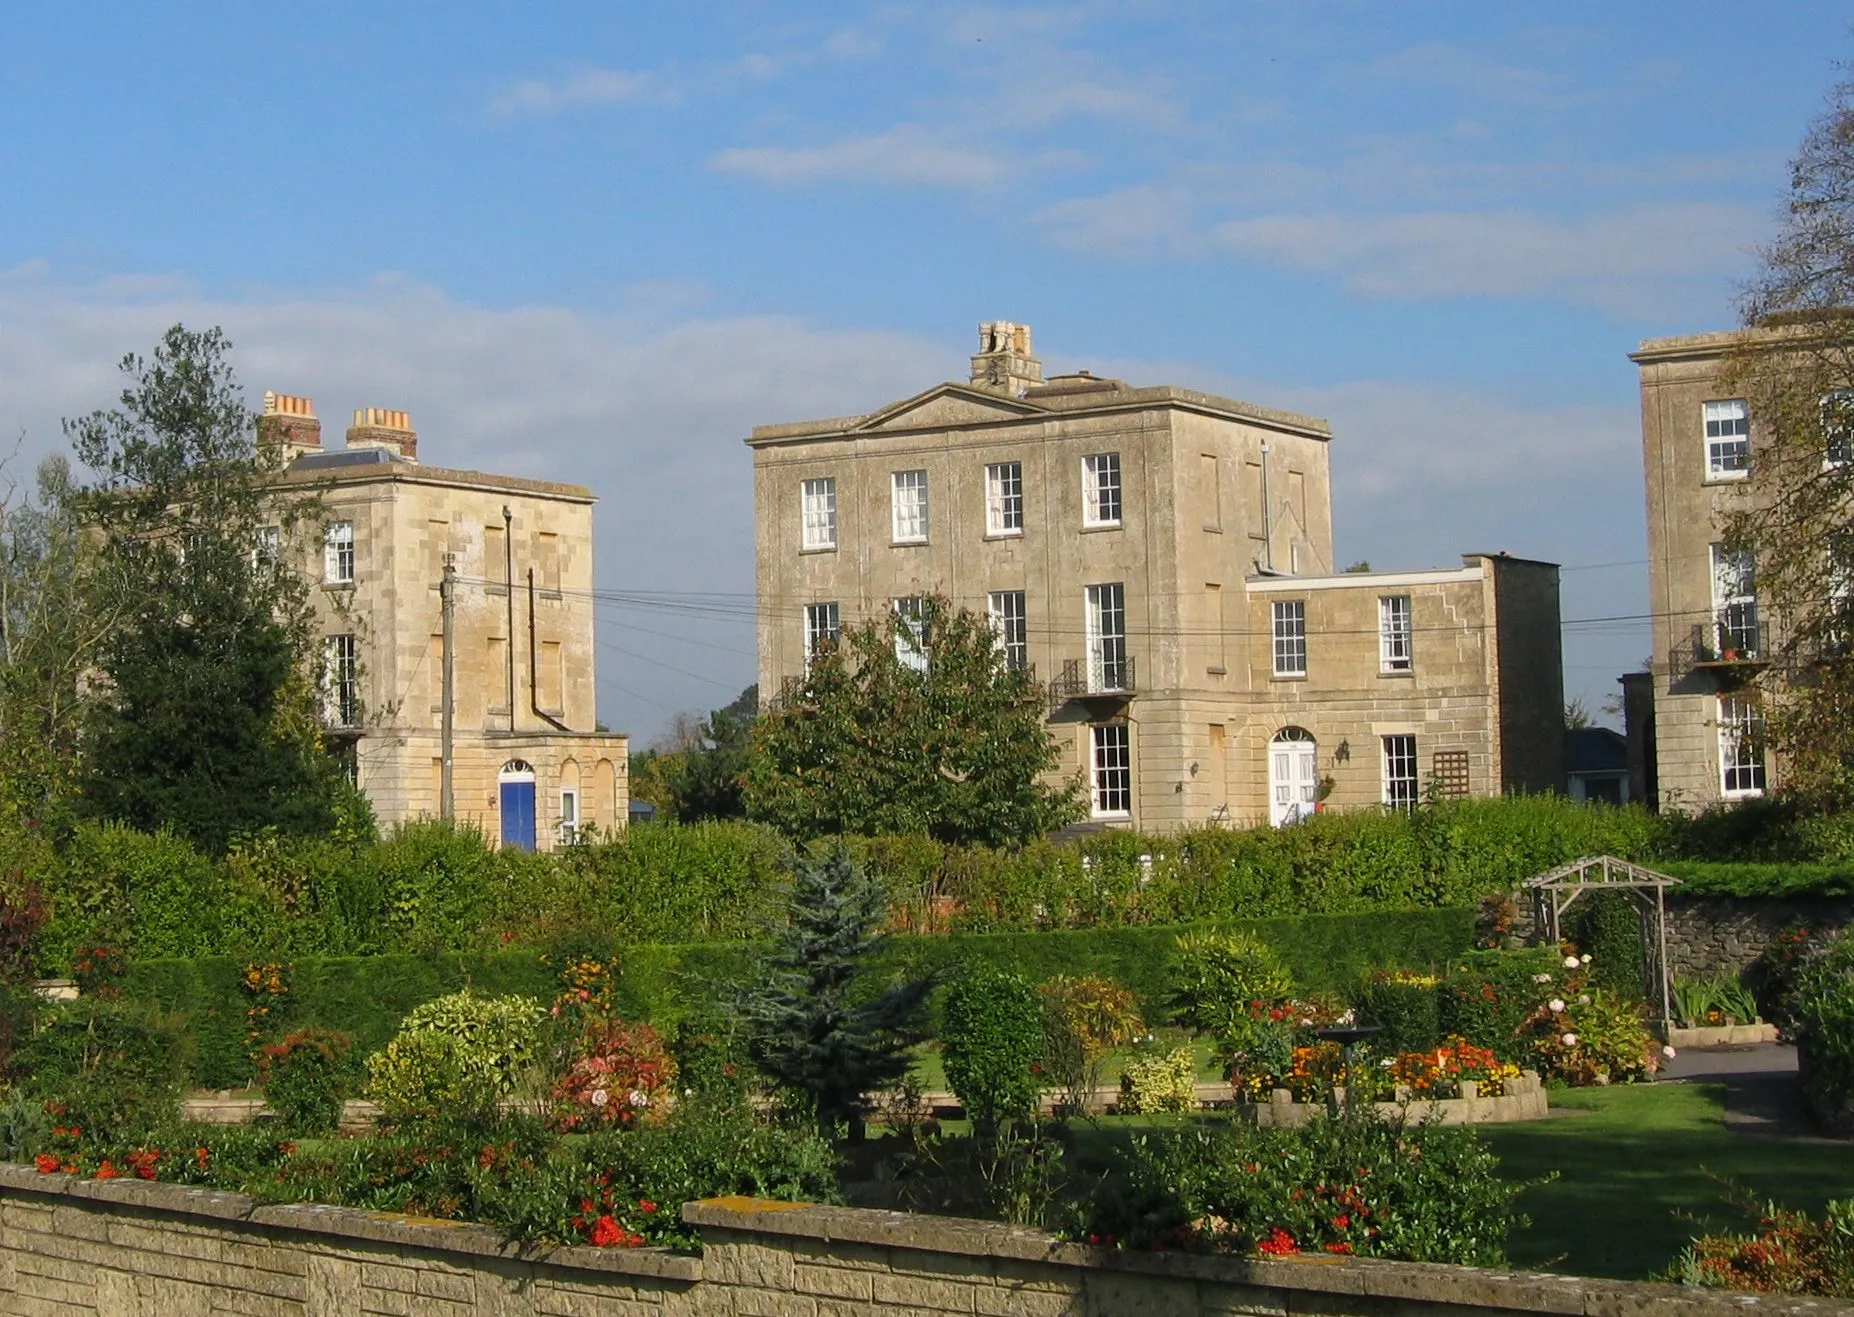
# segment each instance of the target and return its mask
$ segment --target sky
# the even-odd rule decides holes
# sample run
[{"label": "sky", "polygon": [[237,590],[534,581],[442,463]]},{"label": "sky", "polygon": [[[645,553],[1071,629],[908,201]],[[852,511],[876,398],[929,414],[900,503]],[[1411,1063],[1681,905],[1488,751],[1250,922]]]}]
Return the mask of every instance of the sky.
[{"label": "sky", "polygon": [[1566,690],[1599,716],[1619,674],[1648,658],[1644,511],[1633,349],[1642,338],[1731,327],[1734,295],[1777,222],[1789,159],[1853,43],[1848,9],[1832,3],[1578,2],[1539,6],[1365,0],[1027,5],[760,3],[138,3],[14,0],[0,23],[0,435],[20,437],[16,465],[63,447],[59,420],[114,401],[117,361],[175,323],[224,326],[251,402],[267,389],[312,396],[331,436],[364,404],[410,410],[427,462],[590,484],[596,494],[600,718],[648,744],[679,711],[718,708],[753,679],[751,426],[868,411],[965,372],[981,319],[1029,322],[1047,373],[1087,369],[1141,384],[1175,383],[1330,419],[1336,558],[1386,569],[1452,564],[1462,551],[1499,550],[1563,563]]}]

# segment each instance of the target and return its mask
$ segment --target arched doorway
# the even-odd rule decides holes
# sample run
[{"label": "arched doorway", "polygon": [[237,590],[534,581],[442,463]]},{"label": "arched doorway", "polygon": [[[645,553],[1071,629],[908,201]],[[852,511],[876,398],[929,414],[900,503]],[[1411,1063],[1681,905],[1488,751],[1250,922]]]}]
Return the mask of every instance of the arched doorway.
[{"label": "arched doorway", "polygon": [[502,846],[529,851],[535,850],[536,828],[535,803],[536,799],[535,772],[528,762],[517,759],[506,762],[499,773],[500,837]]},{"label": "arched doorway", "polygon": [[1269,749],[1270,824],[1276,827],[1286,826],[1311,816],[1315,811],[1318,790],[1317,745],[1312,735],[1302,727],[1288,726],[1275,734]]}]

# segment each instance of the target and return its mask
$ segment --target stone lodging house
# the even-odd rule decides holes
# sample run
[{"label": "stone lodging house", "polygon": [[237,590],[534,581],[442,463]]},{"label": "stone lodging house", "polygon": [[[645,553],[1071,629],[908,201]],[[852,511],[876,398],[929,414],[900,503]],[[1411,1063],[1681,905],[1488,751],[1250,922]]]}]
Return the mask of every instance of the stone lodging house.
[{"label": "stone lodging house", "polygon": [[[755,467],[759,690],[774,694],[803,671],[812,645],[871,615],[912,616],[928,594],[990,614],[1006,661],[1033,669],[1050,691],[1050,727],[1065,753],[1064,776],[1082,773],[1096,824],[1162,830],[1208,824],[1289,823],[1323,807],[1410,806],[1428,792],[1459,797],[1562,787],[1562,686],[1557,566],[1496,553],[1465,554],[1459,566],[1404,572],[1339,572],[1333,557],[1329,477],[1330,426],[1316,419],[1173,386],[1140,387],[1082,372],[1045,379],[1026,325],[983,324],[968,380],[943,383],[865,415],[756,427],[748,440]],[[932,643],[901,628],[896,645],[904,661],[930,665]]]},{"label": "stone lodging house", "polygon": [[628,739],[596,728],[591,492],[579,486],[424,465],[408,412],[373,408],[357,410],[343,449],[325,449],[311,399],[266,393],[258,442],[281,452],[280,488],[319,497],[319,523],[273,548],[294,555],[311,583],[325,645],[325,719],[382,825],[442,813],[443,615],[441,584],[448,560],[453,577],[452,813],[502,845],[541,850],[575,840],[588,828],[621,829],[628,817]]}]

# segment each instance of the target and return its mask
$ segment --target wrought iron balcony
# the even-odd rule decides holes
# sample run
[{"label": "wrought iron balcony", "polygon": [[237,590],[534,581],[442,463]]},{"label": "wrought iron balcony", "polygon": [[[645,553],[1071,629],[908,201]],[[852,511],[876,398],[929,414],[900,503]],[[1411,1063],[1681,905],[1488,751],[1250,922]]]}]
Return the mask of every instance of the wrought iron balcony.
[{"label": "wrought iron balcony", "polygon": [[1072,700],[1101,700],[1120,701],[1132,697],[1136,690],[1135,663],[1133,657],[1121,655],[1064,660],[1060,674],[1049,681],[1047,689],[1050,706],[1052,710]]},{"label": "wrought iron balcony", "polygon": [[1723,684],[1735,683],[1768,664],[1770,651],[1766,626],[1751,608],[1734,607],[1725,611],[1712,621],[1693,625],[1687,637],[1675,645],[1669,656],[1669,677],[1674,681],[1704,673],[1713,675]]}]

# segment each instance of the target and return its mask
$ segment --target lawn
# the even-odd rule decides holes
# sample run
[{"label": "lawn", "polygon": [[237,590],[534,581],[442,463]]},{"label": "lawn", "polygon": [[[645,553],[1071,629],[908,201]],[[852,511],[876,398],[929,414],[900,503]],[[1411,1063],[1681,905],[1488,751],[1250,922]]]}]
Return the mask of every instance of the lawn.
[{"label": "lawn", "polygon": [[1664,1084],[1552,1092],[1552,1105],[1574,1113],[1545,1121],[1482,1127],[1509,1178],[1536,1182],[1555,1172],[1557,1179],[1527,1188],[1519,1203],[1534,1223],[1514,1236],[1508,1252],[1516,1265],[1583,1275],[1643,1279],[1665,1267],[1700,1228],[1691,1218],[1710,1219],[1715,1227],[1738,1229],[1750,1223],[1729,1201],[1728,1182],[1762,1198],[1818,1212],[1827,1198],[1854,1195],[1854,1144],[1803,1142],[1732,1133],[1722,1122],[1724,1086],[1705,1084]]}]

